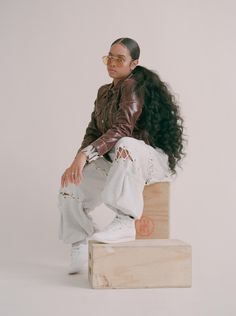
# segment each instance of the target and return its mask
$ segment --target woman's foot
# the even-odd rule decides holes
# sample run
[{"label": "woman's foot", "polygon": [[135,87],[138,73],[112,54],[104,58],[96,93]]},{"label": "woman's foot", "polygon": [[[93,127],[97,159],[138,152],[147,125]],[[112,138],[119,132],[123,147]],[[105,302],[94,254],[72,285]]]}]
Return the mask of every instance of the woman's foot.
[{"label": "woman's foot", "polygon": [[94,233],[89,239],[94,240],[95,240],[106,243],[114,243],[132,241],[136,239],[136,234],[135,219],[130,217],[129,215],[123,214],[118,213],[114,218],[112,222],[103,230]]},{"label": "woman's foot", "polygon": [[88,246],[87,242],[75,242],[77,243],[73,243],[71,247],[71,261],[70,266],[68,270],[68,274],[85,273],[87,272],[88,266]]},{"label": "woman's foot", "polygon": [[[91,238],[91,236],[87,236],[84,240],[78,242],[72,243],[71,248],[71,261],[70,266],[68,270],[68,274],[85,273],[87,273],[88,269],[88,242]],[[95,223],[94,225],[94,231],[95,233],[99,232],[99,228]]]}]

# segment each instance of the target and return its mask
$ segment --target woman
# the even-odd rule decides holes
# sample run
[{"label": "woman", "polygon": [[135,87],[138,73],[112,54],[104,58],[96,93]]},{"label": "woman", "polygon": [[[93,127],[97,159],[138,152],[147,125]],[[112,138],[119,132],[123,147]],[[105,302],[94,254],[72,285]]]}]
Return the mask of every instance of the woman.
[{"label": "woman", "polygon": [[[143,193],[144,185],[160,181],[171,181],[176,173],[177,164],[185,154],[183,150],[183,120],[180,115],[179,108],[164,82],[162,82],[156,73],[144,67],[138,65],[140,50],[138,44],[131,38],[120,38],[112,43],[108,56],[103,56],[103,61],[113,82],[102,86],[98,90],[97,97],[94,103],[94,108],[82,143],[71,165],[62,175],[58,206],[61,212],[59,238],[72,245],[71,257],[72,257],[69,274],[80,272],[87,266],[88,238],[108,243],[135,240],[135,220],[141,218],[143,210]],[[103,202],[117,214],[112,222],[102,231],[98,231],[89,213]]]}]

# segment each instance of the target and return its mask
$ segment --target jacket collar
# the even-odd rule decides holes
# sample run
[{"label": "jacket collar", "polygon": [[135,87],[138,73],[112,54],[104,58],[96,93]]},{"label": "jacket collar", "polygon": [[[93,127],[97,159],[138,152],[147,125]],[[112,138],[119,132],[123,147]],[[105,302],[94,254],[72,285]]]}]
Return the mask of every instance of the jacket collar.
[{"label": "jacket collar", "polygon": [[115,86],[114,83],[114,79],[112,82],[108,87],[108,91],[114,91],[118,90],[120,86],[123,82],[125,80],[131,77],[132,77],[133,73],[131,72],[129,75],[119,80]]}]

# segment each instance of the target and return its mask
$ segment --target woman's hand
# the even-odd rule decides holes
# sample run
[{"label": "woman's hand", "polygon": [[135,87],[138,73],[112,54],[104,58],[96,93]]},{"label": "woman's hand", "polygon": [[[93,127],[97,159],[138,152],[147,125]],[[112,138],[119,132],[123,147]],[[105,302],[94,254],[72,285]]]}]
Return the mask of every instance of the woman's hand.
[{"label": "woman's hand", "polygon": [[61,178],[61,187],[67,186],[69,182],[75,183],[75,184],[79,185],[79,184],[83,178],[82,169],[83,171],[84,166],[86,163],[86,157],[85,153],[81,152],[79,152],[76,156],[73,162],[70,167],[66,169]]}]

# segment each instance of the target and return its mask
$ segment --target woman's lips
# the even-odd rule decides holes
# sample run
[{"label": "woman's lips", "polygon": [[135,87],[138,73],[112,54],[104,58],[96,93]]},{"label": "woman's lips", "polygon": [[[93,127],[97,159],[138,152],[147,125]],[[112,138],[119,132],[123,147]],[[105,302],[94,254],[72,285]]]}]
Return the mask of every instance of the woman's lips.
[{"label": "woman's lips", "polygon": [[112,69],[108,69],[109,72],[116,72],[116,71]]}]

